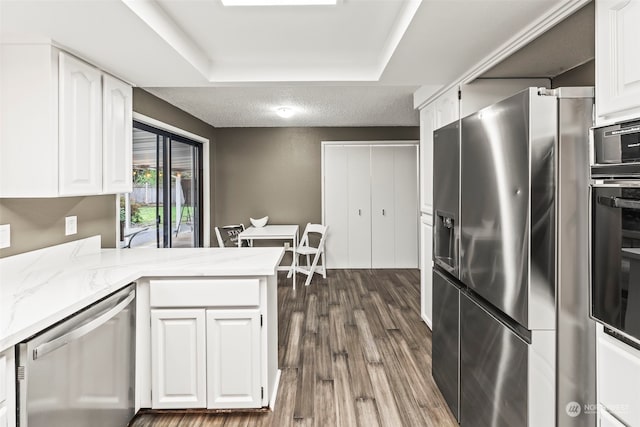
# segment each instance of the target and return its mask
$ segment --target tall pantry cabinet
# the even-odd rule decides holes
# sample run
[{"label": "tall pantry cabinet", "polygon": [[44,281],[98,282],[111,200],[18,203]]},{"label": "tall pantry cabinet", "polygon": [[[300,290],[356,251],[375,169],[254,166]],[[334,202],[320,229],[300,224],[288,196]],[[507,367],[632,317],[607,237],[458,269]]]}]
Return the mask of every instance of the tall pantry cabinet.
[{"label": "tall pantry cabinet", "polygon": [[418,196],[417,141],[382,142],[323,142],[322,150],[323,192],[323,223],[329,227],[326,243],[327,267],[332,268],[418,268]]}]

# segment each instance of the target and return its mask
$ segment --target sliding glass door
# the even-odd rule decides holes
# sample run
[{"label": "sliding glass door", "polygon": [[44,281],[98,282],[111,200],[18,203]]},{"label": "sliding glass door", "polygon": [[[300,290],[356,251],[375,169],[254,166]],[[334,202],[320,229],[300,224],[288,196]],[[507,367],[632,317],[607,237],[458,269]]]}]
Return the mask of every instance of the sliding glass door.
[{"label": "sliding glass door", "polygon": [[124,196],[121,201],[121,229],[123,237],[121,247],[166,247],[202,247],[201,223],[202,189],[201,181],[202,171],[202,144],[148,125],[134,121],[133,136],[133,171],[134,189],[132,193]]}]

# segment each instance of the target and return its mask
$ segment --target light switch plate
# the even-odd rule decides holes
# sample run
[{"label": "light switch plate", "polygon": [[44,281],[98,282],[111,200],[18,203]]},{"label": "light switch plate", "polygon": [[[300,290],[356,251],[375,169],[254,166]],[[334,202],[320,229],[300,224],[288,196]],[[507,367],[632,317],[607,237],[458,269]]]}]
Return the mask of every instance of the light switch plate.
[{"label": "light switch plate", "polygon": [[77,216],[68,216],[70,217],[65,217],[65,234],[66,236],[76,234],[77,232]]},{"label": "light switch plate", "polygon": [[6,248],[10,247],[11,244],[10,239],[10,224],[2,224],[4,225],[0,225],[0,249]]}]

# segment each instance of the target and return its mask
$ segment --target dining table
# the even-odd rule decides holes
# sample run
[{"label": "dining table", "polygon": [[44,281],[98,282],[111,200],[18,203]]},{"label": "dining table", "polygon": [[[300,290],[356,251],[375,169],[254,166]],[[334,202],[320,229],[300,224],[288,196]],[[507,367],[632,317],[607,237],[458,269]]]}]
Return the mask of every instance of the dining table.
[{"label": "dining table", "polygon": [[[299,225],[277,225],[267,225],[260,227],[256,227],[252,226],[239,233],[237,241],[239,247],[241,247],[243,241],[252,242],[256,240],[278,240],[291,241],[290,249],[293,253],[291,265],[278,267],[278,271],[288,271],[292,272],[293,288],[295,291],[296,283],[296,269],[297,257],[295,256],[298,243]],[[286,243],[284,248],[287,248]]]}]

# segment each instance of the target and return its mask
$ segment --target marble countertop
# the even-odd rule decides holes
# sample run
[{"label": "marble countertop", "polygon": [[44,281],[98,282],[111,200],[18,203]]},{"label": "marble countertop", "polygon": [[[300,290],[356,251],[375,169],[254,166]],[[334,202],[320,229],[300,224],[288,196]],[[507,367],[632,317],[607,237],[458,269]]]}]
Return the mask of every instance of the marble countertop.
[{"label": "marble countertop", "polygon": [[284,253],[284,248],[203,248],[181,249],[140,249],[134,250],[100,249],[100,237],[91,238],[0,259],[0,351],[18,343],[130,283],[143,277],[263,276],[274,275]]}]

